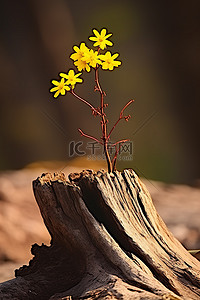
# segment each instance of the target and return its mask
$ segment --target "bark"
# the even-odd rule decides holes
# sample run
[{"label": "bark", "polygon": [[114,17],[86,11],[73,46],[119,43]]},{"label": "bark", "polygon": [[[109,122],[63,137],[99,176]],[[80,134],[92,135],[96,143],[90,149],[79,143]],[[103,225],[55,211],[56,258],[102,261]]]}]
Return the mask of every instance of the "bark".
[{"label": "bark", "polygon": [[52,238],[50,246],[33,245],[32,250],[34,257],[28,266],[24,266],[16,271],[16,279],[0,284],[0,293],[1,299],[93,299],[200,299],[200,262],[189,254],[187,250],[181,245],[169,231],[157,212],[152,202],[150,195],[145,187],[133,170],[127,170],[120,172],[109,173],[102,171],[95,173],[90,170],[75,174],[70,174],[68,182],[63,174],[44,174],[33,182],[33,190],[45,224]]}]

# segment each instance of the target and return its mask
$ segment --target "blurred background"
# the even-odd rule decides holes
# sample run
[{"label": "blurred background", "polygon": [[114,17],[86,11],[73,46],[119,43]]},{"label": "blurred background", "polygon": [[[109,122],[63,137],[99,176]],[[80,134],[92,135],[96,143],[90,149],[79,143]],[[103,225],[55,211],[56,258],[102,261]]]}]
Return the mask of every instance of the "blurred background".
[{"label": "blurred background", "polygon": [[[200,120],[199,116],[200,106],[199,72],[200,68],[200,1],[138,1],[134,0],[114,1],[101,0],[103,1],[33,0],[7,1],[1,0],[0,21],[0,58],[1,70],[0,77],[1,87],[0,110],[0,170],[19,169],[33,162],[54,160],[67,162],[69,158],[69,142],[84,140],[77,131],[79,127],[88,134],[100,136],[100,124],[91,114],[90,110],[70,95],[56,99],[49,92],[51,79],[57,79],[60,71],[66,72],[73,66],[69,56],[73,51],[72,47],[85,40],[89,47],[93,46],[88,40],[93,28],[99,29],[106,27],[113,35],[114,47],[108,50],[119,53],[123,65],[112,72],[102,71],[100,76],[103,87],[107,94],[106,100],[109,104],[107,111],[110,127],[116,119],[123,105],[134,97],[135,103],[126,110],[132,117],[128,123],[122,121],[112,139],[129,138],[133,143],[133,160],[126,162],[122,161],[118,162],[118,169],[129,167],[134,168],[140,174],[150,179],[174,183],[194,183],[200,176],[200,144],[199,140]],[[93,92],[93,74],[83,73],[84,84],[77,86],[76,92],[89,100],[94,106],[98,105],[98,95]]]}]

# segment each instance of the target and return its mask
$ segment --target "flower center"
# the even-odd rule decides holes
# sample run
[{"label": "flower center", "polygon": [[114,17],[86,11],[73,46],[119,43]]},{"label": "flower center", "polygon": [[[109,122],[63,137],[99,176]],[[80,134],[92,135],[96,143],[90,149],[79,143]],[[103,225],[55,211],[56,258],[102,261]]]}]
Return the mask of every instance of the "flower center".
[{"label": "flower center", "polygon": [[59,86],[59,90],[62,90],[64,86],[64,84],[60,84]]}]

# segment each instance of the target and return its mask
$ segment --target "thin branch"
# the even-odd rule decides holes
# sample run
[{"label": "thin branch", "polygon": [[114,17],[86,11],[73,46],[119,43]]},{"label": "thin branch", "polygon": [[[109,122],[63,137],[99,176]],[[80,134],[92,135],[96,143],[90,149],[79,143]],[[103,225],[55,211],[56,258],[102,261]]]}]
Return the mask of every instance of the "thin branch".
[{"label": "thin branch", "polygon": [[112,133],[115,128],[120,121],[121,120],[123,119],[119,117],[119,118],[114,125],[110,131],[108,135],[108,140],[109,140]]},{"label": "thin branch", "polygon": [[85,100],[74,92],[73,88],[70,92],[70,93],[82,102],[89,106],[92,110],[93,111],[99,115],[101,116],[101,113],[91,104],[87,101]]},{"label": "thin branch", "polygon": [[80,131],[81,136],[83,136],[93,140],[103,145],[103,143],[94,137],[84,133],[81,129],[78,129],[79,133]]},{"label": "thin branch", "polygon": [[95,70],[95,81],[97,86],[97,90],[99,91],[101,95],[104,93],[99,82],[98,73],[98,66]]},{"label": "thin branch", "polygon": [[113,131],[117,125],[120,121],[120,120],[124,119],[128,121],[128,120],[130,117],[130,115],[126,116],[123,115],[125,109],[133,102],[135,101],[133,99],[131,100],[123,107],[121,111],[118,119],[110,131],[108,135],[108,139],[109,139]]},{"label": "thin branch", "polygon": [[[115,154],[112,160],[112,172],[116,170],[116,165],[117,157],[119,153],[121,146],[121,145],[127,141],[130,141],[127,139],[125,140],[121,140],[117,142],[114,144],[112,145],[114,145],[116,149]],[[119,144],[118,150],[117,148],[117,144]]]},{"label": "thin branch", "polygon": [[118,144],[124,143],[128,141],[130,141],[130,139],[124,139],[122,140],[121,140],[113,144],[110,145],[115,146]]},{"label": "thin branch", "polygon": [[100,85],[99,80],[98,67],[96,67],[95,70],[95,76],[96,90],[98,90],[100,94],[101,98],[101,103],[100,107],[101,115],[101,121],[102,137],[104,149],[104,154],[105,152],[106,159],[108,166],[108,172],[110,173],[112,168],[112,164],[110,156],[108,150],[108,144],[107,127],[107,121],[106,116],[104,112],[104,98],[105,94]]},{"label": "thin branch", "polygon": [[136,100],[132,99],[123,107],[123,108],[120,113],[120,117],[122,115],[123,117],[123,113],[126,108],[132,103]]}]

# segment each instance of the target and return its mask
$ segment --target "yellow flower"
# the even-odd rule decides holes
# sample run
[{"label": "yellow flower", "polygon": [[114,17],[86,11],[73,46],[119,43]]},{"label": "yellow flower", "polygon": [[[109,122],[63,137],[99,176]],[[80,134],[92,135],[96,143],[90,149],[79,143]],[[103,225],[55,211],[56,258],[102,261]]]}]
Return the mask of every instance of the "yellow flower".
[{"label": "yellow flower", "polygon": [[107,40],[112,34],[107,34],[106,36],[106,29],[102,29],[100,34],[96,29],[93,29],[93,32],[95,36],[93,36],[89,37],[90,40],[95,42],[94,45],[94,47],[99,46],[102,50],[106,48],[106,45],[111,46],[114,44],[111,41]]},{"label": "yellow flower", "polygon": [[101,62],[98,56],[98,51],[94,51],[91,49],[88,54],[87,52],[84,57],[83,56],[82,61],[83,61],[87,63],[92,67],[95,68],[97,64],[101,64]]},{"label": "yellow flower", "polygon": [[119,55],[120,54],[116,53],[112,55],[110,51],[108,51],[104,54],[106,55],[99,55],[99,58],[103,61],[102,64],[102,69],[106,69],[113,70],[114,68],[115,67],[119,67],[117,66],[121,65],[121,61],[115,61],[115,60]]},{"label": "yellow flower", "polygon": [[90,72],[90,67],[87,62],[82,60],[83,59],[80,59],[76,61],[75,60],[74,65],[77,67],[78,71],[81,71],[84,70],[82,71],[87,70],[85,71]]},{"label": "yellow flower", "polygon": [[71,85],[72,89],[74,88],[75,84],[79,82],[80,84],[83,80],[80,78],[78,78],[82,73],[75,74],[74,70],[70,69],[72,70],[69,70],[68,74],[62,73],[59,74],[60,76],[65,78],[66,80],[67,78],[66,84]]},{"label": "yellow flower", "polygon": [[80,46],[80,48],[76,46],[73,47],[73,48],[75,52],[76,53],[73,53],[70,57],[71,59],[75,61],[81,59],[85,56],[85,54],[89,53],[89,48],[84,44],[86,43],[81,43]]},{"label": "yellow flower", "polygon": [[55,80],[52,80],[52,83],[56,86],[52,88],[51,87],[50,92],[55,92],[54,97],[55,98],[57,98],[59,94],[64,95],[65,95],[66,91],[69,91],[70,90],[69,86],[68,86],[66,81],[64,79],[63,77],[60,82]]}]

